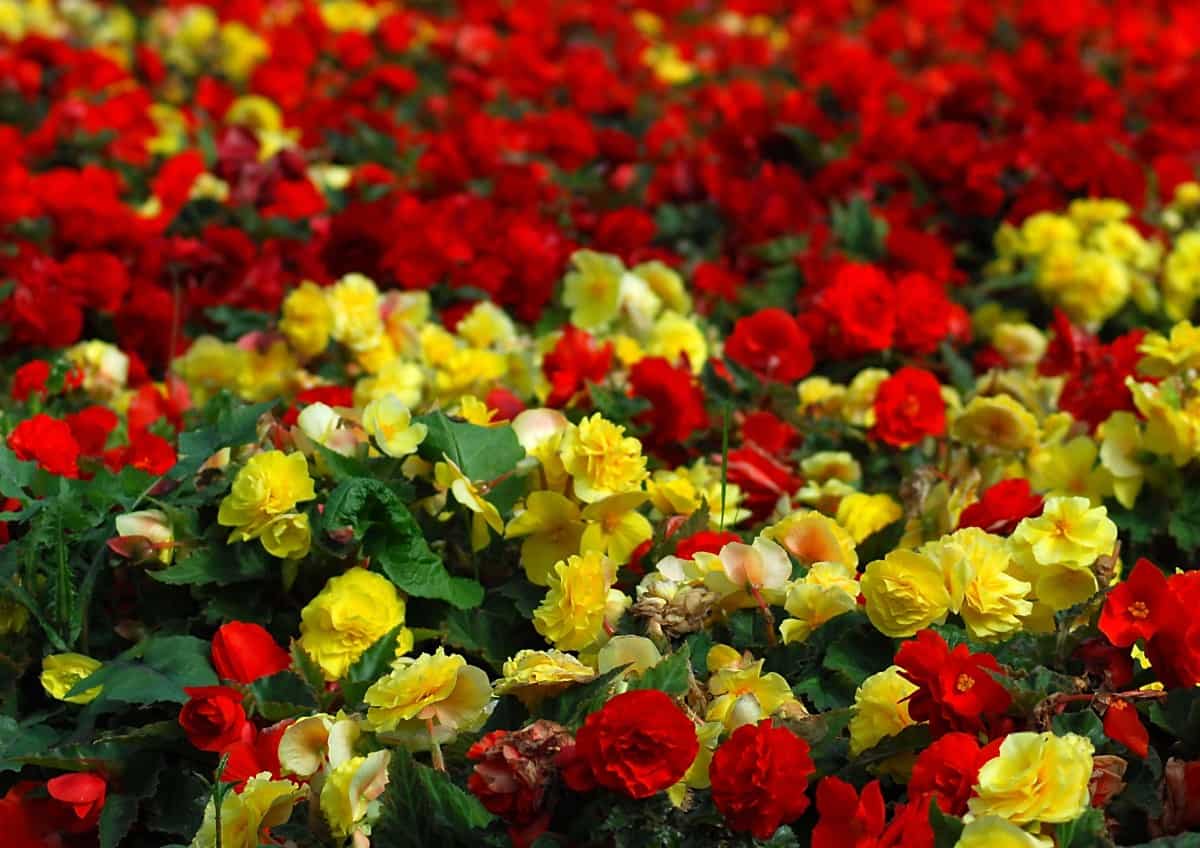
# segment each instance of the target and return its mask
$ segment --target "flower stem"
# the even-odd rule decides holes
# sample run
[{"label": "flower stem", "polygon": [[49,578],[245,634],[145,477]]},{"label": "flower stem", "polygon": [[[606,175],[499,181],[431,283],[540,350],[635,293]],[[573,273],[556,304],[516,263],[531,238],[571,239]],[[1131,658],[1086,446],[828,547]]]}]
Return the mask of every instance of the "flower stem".
[{"label": "flower stem", "polygon": [[763,617],[766,627],[768,643],[771,648],[777,646],[777,638],[775,632],[775,622],[774,617],[767,603],[760,590],[757,586],[749,585],[750,592],[758,604],[759,609]]},{"label": "flower stem", "polygon": [[432,764],[435,769],[439,771],[445,772],[445,763],[441,749],[435,735],[433,719],[430,717],[426,719],[426,724],[430,739],[431,746]]}]

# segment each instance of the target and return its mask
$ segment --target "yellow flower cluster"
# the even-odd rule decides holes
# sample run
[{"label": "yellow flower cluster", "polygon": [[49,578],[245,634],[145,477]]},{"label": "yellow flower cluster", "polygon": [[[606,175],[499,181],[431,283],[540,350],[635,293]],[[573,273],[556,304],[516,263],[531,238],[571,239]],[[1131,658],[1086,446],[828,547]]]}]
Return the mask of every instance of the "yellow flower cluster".
[{"label": "yellow flower cluster", "polygon": [[218,515],[218,524],[234,528],[228,540],[240,542],[258,539],[269,553],[279,558],[301,558],[309,552],[311,536],[308,515],[295,511],[297,504],[315,498],[314,483],[308,472],[307,458],[301,453],[286,454],[281,451],[273,450],[254,455],[237,474],[229,494],[222,500]]}]

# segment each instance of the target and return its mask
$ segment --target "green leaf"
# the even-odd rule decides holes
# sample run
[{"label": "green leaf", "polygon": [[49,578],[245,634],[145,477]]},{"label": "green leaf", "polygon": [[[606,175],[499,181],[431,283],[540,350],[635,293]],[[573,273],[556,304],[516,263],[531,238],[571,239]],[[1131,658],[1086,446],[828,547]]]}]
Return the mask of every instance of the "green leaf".
[{"label": "green leaf", "polygon": [[936,803],[936,799],[931,797],[930,802],[929,817],[934,836],[934,848],[954,848],[961,836],[964,826],[962,820],[954,816],[944,814]]},{"label": "green leaf", "polygon": [[1104,814],[1102,810],[1091,808],[1078,818],[1070,822],[1059,824],[1056,830],[1056,842],[1057,848],[1093,848],[1101,843],[1107,832],[1104,822]]},{"label": "green leaf", "polygon": [[479,830],[487,827],[494,818],[476,798],[453,783],[448,775],[416,762],[410,753],[401,748],[392,751],[387,788],[380,799],[381,813],[372,830],[372,842],[392,848],[425,848],[436,845],[457,845],[480,844]]},{"label": "green leaf", "polygon": [[31,485],[38,467],[36,462],[19,460],[14,453],[6,446],[0,443],[0,495],[23,500],[27,499],[28,495],[24,490]]},{"label": "green leaf", "polygon": [[1150,707],[1149,715],[1152,722],[1169,733],[1181,742],[1189,752],[1196,752],[1200,747],[1200,688],[1180,688],[1170,692],[1164,700],[1154,702]]},{"label": "green leaf", "polygon": [[680,696],[688,692],[690,681],[691,652],[689,645],[685,643],[682,647],[663,659],[656,665],[648,669],[630,683],[630,689],[657,689],[674,696]]},{"label": "green leaf", "polygon": [[250,692],[255,699],[260,713],[269,721],[277,721],[311,712],[319,706],[306,682],[293,672],[283,671],[272,675],[261,678],[250,684]]},{"label": "green leaf", "polygon": [[614,682],[622,673],[625,666],[610,670],[585,685],[573,687],[543,702],[541,716],[573,729],[581,724],[588,714],[601,708],[608,698]]},{"label": "green leaf", "polygon": [[428,545],[416,520],[395,494],[380,480],[358,478],[343,482],[328,498],[321,523],[326,532],[351,526],[357,539],[362,539],[364,552],[379,564],[384,574],[401,590],[413,596],[442,600],[462,609],[478,606],[484,598],[483,587],[475,580],[450,575],[441,560]]},{"label": "green leaf", "polygon": [[363,696],[370,685],[387,673],[396,656],[396,648],[397,638],[403,627],[402,625],[394,628],[374,643],[350,666],[342,683],[342,687],[347,705],[356,705],[361,703]]},{"label": "green leaf", "polygon": [[223,447],[239,446],[256,441],[258,419],[275,405],[273,401],[256,404],[244,404],[225,391],[210,400],[204,411],[207,422],[205,426],[182,433],[179,438],[179,462],[168,474],[172,479],[182,480],[194,474],[207,459]]},{"label": "green leaf", "polygon": [[192,636],[150,636],[101,667],[92,675],[76,684],[67,694],[78,694],[97,686],[104,687],[92,706],[99,706],[114,702],[145,704],[164,702],[184,703],[188,698],[183,688],[216,685],[218,680],[208,661],[209,643]]},{"label": "green leaf", "polygon": [[417,417],[429,430],[419,449],[420,455],[433,463],[449,457],[471,481],[490,481],[513,470],[525,454],[511,425],[484,427],[452,419],[440,411]]},{"label": "green leaf", "polygon": [[210,546],[195,550],[180,561],[166,568],[148,572],[155,581],[170,585],[205,585],[216,584],[222,586],[262,579],[270,573],[270,566],[256,542],[252,545]]},{"label": "green leaf", "polygon": [[21,723],[10,717],[0,715],[0,773],[19,770],[23,765],[22,759],[27,756],[43,752],[52,747],[58,735],[53,729],[41,724]]},{"label": "green leaf", "polygon": [[[480,656],[497,671],[501,669],[505,661],[528,644],[530,638],[537,636],[511,600],[494,592],[481,608],[470,610],[450,609],[445,620],[445,643],[461,650]],[[534,587],[543,593],[542,587]]]},{"label": "green leaf", "polygon": [[101,848],[115,848],[128,833],[137,817],[138,799],[122,794],[116,794],[107,796],[98,823],[98,834]]},{"label": "green leaf", "polygon": [[1200,547],[1200,490],[1188,489],[1172,504],[1167,526],[1168,532],[1182,550],[1191,552]]},{"label": "green leaf", "polygon": [[1086,737],[1098,748],[1108,743],[1101,720],[1092,709],[1086,708],[1074,712],[1064,713],[1054,716],[1051,723],[1051,727],[1056,734],[1061,735],[1071,733]]}]

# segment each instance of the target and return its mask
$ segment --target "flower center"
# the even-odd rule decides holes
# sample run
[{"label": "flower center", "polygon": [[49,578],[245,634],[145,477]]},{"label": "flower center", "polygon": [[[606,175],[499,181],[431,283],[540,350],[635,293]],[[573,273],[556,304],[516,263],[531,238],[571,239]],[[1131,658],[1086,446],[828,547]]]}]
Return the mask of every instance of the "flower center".
[{"label": "flower center", "polygon": [[1149,615],[1149,610],[1145,602],[1141,601],[1136,601],[1130,605],[1129,610],[1130,616],[1139,620],[1146,619]]},{"label": "flower center", "polygon": [[975,684],[975,680],[970,674],[962,673],[957,678],[955,685],[956,690],[960,693],[964,693],[971,689]]}]

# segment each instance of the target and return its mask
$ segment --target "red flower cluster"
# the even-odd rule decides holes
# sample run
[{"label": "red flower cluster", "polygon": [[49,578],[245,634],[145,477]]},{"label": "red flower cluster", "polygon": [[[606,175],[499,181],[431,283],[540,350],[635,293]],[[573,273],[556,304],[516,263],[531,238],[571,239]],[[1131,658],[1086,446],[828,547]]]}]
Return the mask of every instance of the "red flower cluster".
[{"label": "red flower cluster", "polygon": [[89,772],[78,772],[59,775],[41,784],[31,781],[21,781],[13,785],[0,800],[0,829],[5,845],[14,848],[80,848],[96,844],[96,828],[107,797],[108,783],[103,775]]},{"label": "red flower cluster", "polygon": [[724,817],[726,825],[732,830],[749,832],[758,839],[768,839],[780,826],[796,819],[807,809],[809,801],[804,789],[815,768],[810,757],[808,744],[786,728],[774,726],[768,718],[755,725],[742,725],[715,752],[709,768],[713,802]]},{"label": "red flower cluster", "polygon": [[1104,345],[1093,335],[1073,325],[1061,310],[1055,310],[1053,339],[1038,366],[1039,372],[1045,375],[1067,377],[1057,402],[1060,408],[1094,429],[1116,411],[1134,409],[1133,399],[1125,382],[1127,377],[1136,376],[1141,381],[1148,381],[1147,377],[1137,373],[1136,367],[1141,355],[1137,349],[1145,334],[1143,330],[1131,331]]},{"label": "red flower cluster", "polygon": [[1002,672],[994,657],[987,653],[974,654],[962,643],[951,650],[943,638],[931,629],[918,632],[915,638],[902,644],[894,659],[904,677],[918,687],[909,700],[909,713],[916,721],[928,721],[935,737],[951,731],[971,732],[990,731],[1013,701],[1011,695],[994,677]]},{"label": "red flower cluster", "polygon": [[794,382],[806,376],[813,367],[813,360],[808,337],[791,315],[779,308],[767,308],[738,320],[725,344],[725,355],[732,361],[754,372],[760,379],[770,381]]},{"label": "red flower cluster", "polygon": [[922,369],[907,366],[899,369],[879,386],[874,402],[875,424],[871,434],[888,444],[902,448],[912,446],[927,436],[936,436],[944,434],[946,427],[945,403],[941,394],[941,384],[934,375]]},{"label": "red flower cluster", "polygon": [[652,689],[630,691],[612,698],[598,711],[589,715],[577,734],[575,744],[563,749],[558,759],[567,786],[577,792],[586,792],[598,786],[635,798],[646,798],[677,783],[691,765],[700,747],[694,724],[664,692]]},{"label": "red flower cluster", "polygon": [[1167,688],[1200,685],[1200,623],[1187,613],[1200,605],[1200,572],[1187,572],[1166,577],[1156,565],[1140,558],[1127,577],[1107,594],[1098,625],[1100,630],[1115,647],[1127,647],[1140,640],[1158,677]]},{"label": "red flower cluster", "polygon": [[812,848],[933,848],[934,836],[928,815],[926,797],[910,791],[910,796],[917,800],[896,806],[892,822],[886,823],[886,812],[879,781],[870,782],[858,793],[853,786],[836,777],[828,776],[819,783],[816,793],[816,806],[820,817],[812,833]]}]

